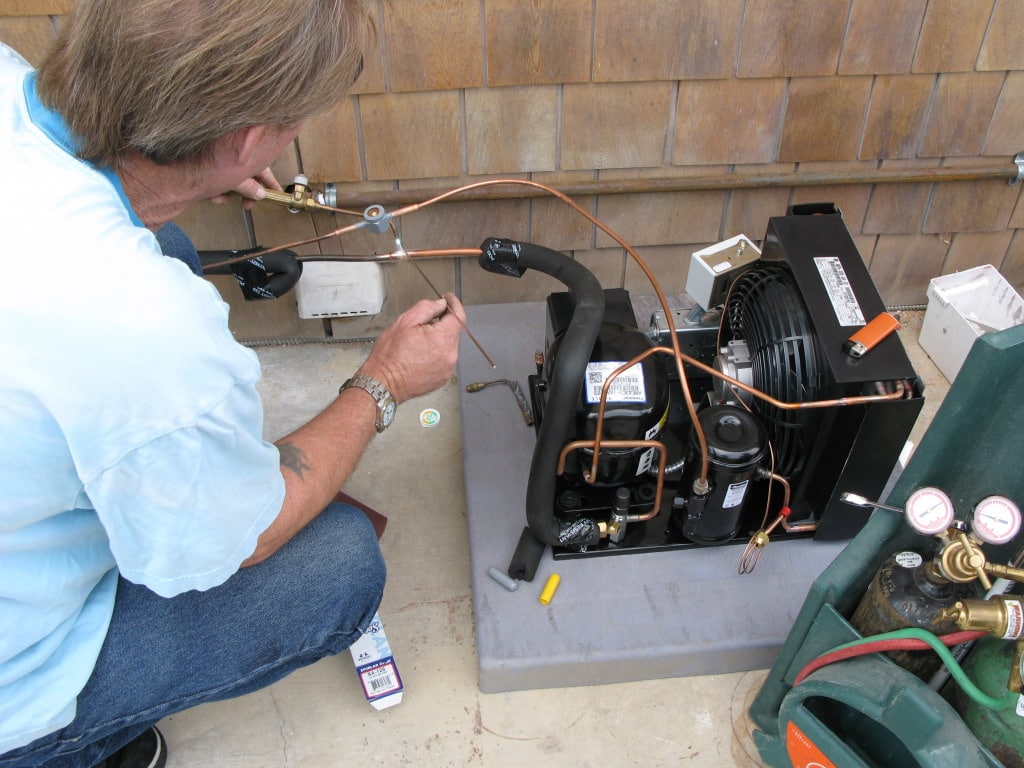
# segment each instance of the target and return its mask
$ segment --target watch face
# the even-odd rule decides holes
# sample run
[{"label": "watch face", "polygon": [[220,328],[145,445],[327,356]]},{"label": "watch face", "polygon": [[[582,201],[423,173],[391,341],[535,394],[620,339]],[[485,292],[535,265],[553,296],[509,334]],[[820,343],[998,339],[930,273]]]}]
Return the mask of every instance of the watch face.
[{"label": "watch face", "polygon": [[394,419],[396,413],[397,405],[394,400],[390,400],[384,407],[382,414],[382,422],[385,427],[390,425]]}]

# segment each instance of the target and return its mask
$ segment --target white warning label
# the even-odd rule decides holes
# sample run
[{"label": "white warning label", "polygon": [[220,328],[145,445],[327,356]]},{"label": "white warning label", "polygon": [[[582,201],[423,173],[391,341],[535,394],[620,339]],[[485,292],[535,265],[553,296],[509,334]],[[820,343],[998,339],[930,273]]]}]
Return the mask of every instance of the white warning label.
[{"label": "white warning label", "polygon": [[866,322],[847,275],[838,257],[815,257],[814,261],[832,305],[840,326],[863,326]]},{"label": "white warning label", "polygon": [[1021,637],[1024,632],[1024,605],[1018,600],[1008,600],[1004,601],[1007,617],[1007,627],[1002,639],[1016,639]]},{"label": "white warning label", "polygon": [[902,551],[895,555],[895,562],[903,568],[913,569],[919,567],[923,562],[923,558],[919,553],[911,551]]},{"label": "white warning label", "polygon": [[723,508],[728,508],[737,506],[742,503],[748,485],[748,481],[743,481],[739,483],[729,484],[722,504]]}]

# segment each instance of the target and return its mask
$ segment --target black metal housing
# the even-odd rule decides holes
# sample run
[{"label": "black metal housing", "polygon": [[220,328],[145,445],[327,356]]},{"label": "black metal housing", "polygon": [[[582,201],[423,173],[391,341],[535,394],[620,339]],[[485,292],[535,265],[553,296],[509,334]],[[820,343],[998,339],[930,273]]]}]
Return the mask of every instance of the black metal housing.
[{"label": "black metal housing", "polygon": [[[923,387],[897,334],[892,334],[859,360],[846,354],[843,345],[855,327],[840,322],[845,303],[858,306],[866,322],[885,310],[885,306],[839,212],[832,204],[792,206],[786,216],[770,218],[760,261],[753,267],[780,267],[789,273],[807,317],[817,354],[814,391],[801,399],[833,399],[857,395],[878,394],[877,383],[903,382],[912,390],[909,398],[863,405],[823,409],[807,420],[806,449],[793,486],[793,519],[814,518],[818,523],[816,538],[834,540],[850,538],[862,528],[871,510],[842,503],[838,497],[844,490],[879,499],[923,404]],[[770,420],[777,415],[760,405],[756,409]],[[783,400],[785,395],[764,384],[765,391]]]}]

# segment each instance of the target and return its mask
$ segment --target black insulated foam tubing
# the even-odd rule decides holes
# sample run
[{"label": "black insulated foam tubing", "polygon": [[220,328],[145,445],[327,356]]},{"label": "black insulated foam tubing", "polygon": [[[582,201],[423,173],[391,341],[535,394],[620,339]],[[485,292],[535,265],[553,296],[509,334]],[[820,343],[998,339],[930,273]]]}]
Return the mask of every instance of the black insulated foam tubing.
[{"label": "black insulated foam tubing", "polygon": [[[519,277],[529,268],[550,275],[568,288],[574,300],[574,311],[552,366],[547,400],[532,459],[526,499],[526,513],[529,530],[540,543],[555,546],[586,546],[598,544],[600,536],[596,523],[586,518],[573,521],[558,521],[554,515],[557,465],[562,448],[573,434],[576,407],[586,371],[604,316],[604,292],[596,277],[582,265],[559,252],[532,244],[492,238],[485,241],[481,247],[480,265],[486,270]],[[514,578],[525,577],[509,571]]]}]

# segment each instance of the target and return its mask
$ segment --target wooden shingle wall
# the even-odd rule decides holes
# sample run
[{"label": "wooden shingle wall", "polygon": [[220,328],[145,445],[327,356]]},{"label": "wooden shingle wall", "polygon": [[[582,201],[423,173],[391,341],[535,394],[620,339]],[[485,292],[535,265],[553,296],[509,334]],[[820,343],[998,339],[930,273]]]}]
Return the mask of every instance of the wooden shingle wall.
[{"label": "wooden shingle wall", "polygon": [[[1009,166],[1024,147],[1024,51],[1017,28],[1024,0],[532,0],[367,0],[377,30],[353,95],[304,127],[297,148],[275,166],[283,182],[301,168],[314,183],[331,182],[361,210],[383,192],[406,191],[413,200],[481,179],[515,177],[557,186],[621,180],[636,192],[579,196],[577,201],[637,247],[670,293],[683,290],[690,252],[737,233],[761,240],[769,217],[782,214],[791,202],[836,201],[888,304],[924,304],[929,278],[987,262],[996,265],[1019,290],[1024,288],[1024,211],[1019,189],[1005,180],[829,184],[827,174],[966,166]],[[568,252],[589,266],[606,285],[650,293],[642,274],[609,237],[554,198],[520,198],[440,203],[403,218],[402,235],[407,249],[475,247],[488,235],[523,239]],[[529,275],[518,281],[483,272],[472,259],[437,259],[422,263],[433,283],[473,304],[537,299],[560,287],[544,275]],[[326,331],[320,322],[297,320],[294,299],[244,304],[228,279],[217,283],[233,306],[233,321],[241,337],[317,335]],[[410,265],[385,266],[388,299],[380,316],[332,322],[335,336],[372,335],[412,301],[432,293]],[[0,36],[33,58],[51,26],[39,14],[60,14],[70,2],[0,1]],[[242,247],[248,242],[237,208],[205,205],[191,209],[180,221],[204,248]],[[820,185],[657,192],[654,180],[725,175],[826,174]],[[348,220],[297,215],[263,205],[254,212],[256,234],[263,245],[288,242],[336,228]],[[390,252],[390,238],[360,234],[321,245],[324,253]]]}]

